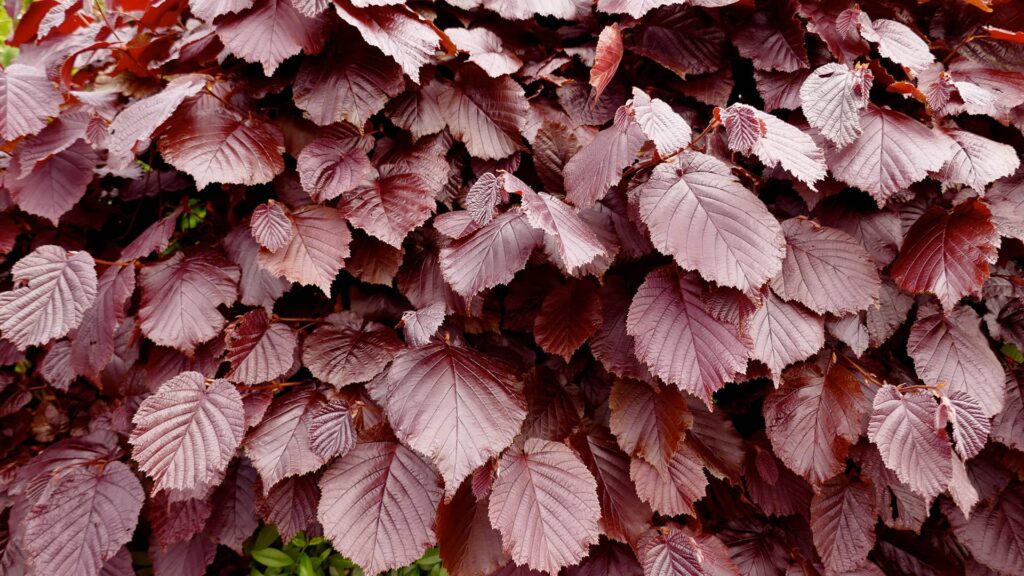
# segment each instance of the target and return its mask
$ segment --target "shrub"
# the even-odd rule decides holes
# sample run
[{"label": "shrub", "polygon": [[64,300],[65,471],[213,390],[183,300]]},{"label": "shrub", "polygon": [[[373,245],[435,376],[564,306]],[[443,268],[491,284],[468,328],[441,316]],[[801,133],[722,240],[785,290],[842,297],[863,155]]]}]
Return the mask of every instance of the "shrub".
[{"label": "shrub", "polygon": [[1024,572],[1024,387],[1020,349],[1024,347],[1024,176],[1018,171],[1024,115],[1024,3],[995,0],[741,0],[339,0],[41,1],[1,21],[0,121],[5,171],[0,192],[0,365],[0,564],[3,574],[112,575],[145,566],[158,576],[258,570],[440,571],[437,556],[452,576],[533,574],[1008,573]]}]

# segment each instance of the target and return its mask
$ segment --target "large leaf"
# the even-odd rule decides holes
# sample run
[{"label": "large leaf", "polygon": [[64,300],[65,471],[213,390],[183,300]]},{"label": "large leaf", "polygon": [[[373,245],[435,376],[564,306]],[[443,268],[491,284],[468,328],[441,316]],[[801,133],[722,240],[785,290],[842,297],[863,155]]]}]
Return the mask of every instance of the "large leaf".
[{"label": "large leaf", "polygon": [[598,522],[601,512],[595,480],[581,460],[564,444],[532,438],[526,441],[522,449],[514,447],[503,455],[499,464],[499,473],[494,482],[490,498],[489,519],[501,534],[504,547],[516,563],[540,570],[555,572],[564,566],[578,563],[586,554],[588,546],[597,542],[599,534]]},{"label": "large leaf", "polygon": [[721,321],[706,311],[703,298],[707,289],[702,281],[691,274],[681,275],[672,268],[667,266],[651,271],[638,290],[630,306],[627,319],[627,332],[635,339],[637,356],[659,377],[683,390],[690,392],[710,405],[712,394],[730,380],[744,371],[747,362],[748,344],[735,326]]},{"label": "large leaf", "polygon": [[413,81],[419,83],[421,67],[432,59],[441,39],[436,28],[424,21],[414,12],[404,6],[376,6],[370,3],[347,0],[337,0],[335,5],[338,15],[346,22],[357,29],[367,43],[378,48],[385,54],[393,58]]},{"label": "large leaf", "polygon": [[824,329],[824,320],[819,316],[810,312],[800,304],[784,301],[769,290],[763,297],[761,306],[750,318],[750,335],[753,342],[752,357],[764,363],[776,378],[785,367],[794,362],[806,359],[821,349],[825,342]]},{"label": "large leaf", "polygon": [[502,549],[500,534],[493,528],[487,515],[489,500],[485,497],[478,500],[472,489],[473,482],[465,481],[448,503],[442,503],[438,511],[437,522],[437,543],[440,557],[445,568],[452,574],[491,574],[509,561],[508,557]]},{"label": "large leaf", "polygon": [[315,377],[339,388],[351,384],[369,381],[381,373],[402,347],[402,343],[391,329],[379,323],[365,320],[353,312],[334,313],[327,317],[325,323],[314,331],[305,341],[303,349],[303,361]]},{"label": "large leaf", "polygon": [[419,558],[425,549],[435,543],[434,520],[442,495],[439,476],[427,460],[395,441],[360,442],[325,472],[320,482],[322,493],[317,515],[326,535],[337,550],[354,561],[366,571],[373,574],[408,564]]},{"label": "large leaf", "polygon": [[44,69],[19,63],[13,63],[0,72],[0,133],[5,141],[12,141],[21,136],[38,132],[45,126],[47,117],[55,116],[59,113],[63,98],[54,83],[49,80]]},{"label": "large leaf", "polygon": [[684,514],[696,516],[694,504],[706,495],[707,479],[704,473],[704,465],[698,454],[685,444],[681,444],[674,453],[664,469],[660,470],[640,459],[633,458],[630,465],[630,476],[635,484],[637,492],[642,500],[650,504],[653,509],[663,515],[672,516]]},{"label": "large leaf", "polygon": [[967,185],[983,193],[988,184],[1015,173],[1020,164],[1019,156],[1012,147],[963,130],[951,130],[946,133],[955,141],[954,154],[943,166],[939,175],[945,183]]},{"label": "large leaf", "polygon": [[959,510],[952,510],[947,514],[957,537],[978,561],[993,570],[1008,574],[1015,573],[1024,562],[1024,497],[1018,484],[1003,492],[994,502],[979,506],[967,520]]},{"label": "large leaf", "polygon": [[246,452],[260,476],[265,491],[276,485],[281,480],[315,471],[329,461],[312,449],[310,434],[312,415],[325,401],[323,395],[314,389],[300,389],[275,398],[268,412],[260,424],[247,435],[244,445]]},{"label": "large leaf", "polygon": [[702,555],[699,545],[695,539],[672,523],[664,527],[652,529],[638,545],[638,558],[643,566],[645,576],[699,576],[707,573],[702,566]]},{"label": "large leaf", "polygon": [[600,132],[564,165],[564,185],[568,200],[579,208],[591,207],[605,196],[609,188],[618,183],[625,168],[632,164],[646,139],[645,135],[638,125],[630,119],[627,111],[621,110],[617,113],[613,124]]},{"label": "large leaf", "polygon": [[231,364],[231,369],[225,376],[229,381],[251,384],[257,384],[275,379],[287,373],[295,361],[295,351],[298,341],[295,331],[285,323],[271,322],[264,309],[259,308],[242,316],[229,327],[225,337],[227,352],[227,359]]},{"label": "large leaf", "polygon": [[257,258],[259,266],[272,274],[301,284],[318,286],[325,295],[329,295],[334,278],[344,265],[344,260],[349,256],[350,230],[337,209],[324,206],[311,206],[292,212],[292,221],[295,231],[288,244],[274,252],[261,249]]},{"label": "large leaf", "polygon": [[339,211],[356,227],[396,248],[400,248],[406,236],[430,217],[435,207],[434,196],[427,181],[420,175],[396,166],[382,167],[378,176],[343,194],[338,206]]},{"label": "large leaf", "polygon": [[301,51],[314,52],[322,46],[323,24],[300,13],[293,5],[292,0],[256,0],[250,9],[239,12],[218,20],[216,27],[217,35],[231,53],[247,61],[261,63],[266,76],[271,76],[283,61]]},{"label": "large leaf", "polygon": [[440,342],[422,347],[404,350],[398,354],[387,373],[386,413],[399,439],[433,460],[445,481],[446,495],[450,499],[466,476],[511,443],[526,417],[526,403],[516,378],[506,366],[472,349]]},{"label": "large leaf", "polygon": [[764,403],[764,414],[766,431],[777,456],[791,469],[817,484],[825,481],[843,470],[846,456],[850,446],[855,443],[863,431],[863,421],[869,407],[856,376],[842,365],[833,362],[824,367],[822,362],[809,362],[786,371],[783,377],[783,386],[769,394]]},{"label": "large leaf", "polygon": [[372,142],[369,138],[347,133],[343,135],[330,135],[315,139],[304,147],[297,159],[297,167],[303,188],[315,202],[322,202],[330,200],[353,189],[372,173],[373,167],[366,153]]},{"label": "large leaf", "polygon": [[815,545],[827,569],[840,573],[854,570],[867,562],[867,555],[875,545],[875,529],[876,515],[874,494],[869,484],[850,480],[844,476],[836,476],[821,486],[821,491],[814,496],[811,505],[811,523]]},{"label": "large leaf", "polygon": [[472,156],[484,159],[499,159],[508,156],[520,148],[519,142],[529,108],[522,87],[508,76],[494,79],[476,68],[463,68],[455,82],[440,93],[439,104],[446,123],[454,136],[463,142]]},{"label": "large leaf", "polygon": [[19,350],[25,350],[29,346],[44,344],[54,339],[62,337],[80,325],[87,310],[92,306],[97,294],[97,280],[94,260],[89,253],[82,251],[68,252],[58,246],[46,245],[38,248],[17,262],[11,270],[14,284],[13,289],[0,293],[0,334],[17,346]]},{"label": "large leaf", "polygon": [[304,60],[294,81],[293,92],[296,105],[307,113],[316,124],[324,126],[343,121],[361,128],[370,117],[380,111],[390,98],[402,92],[404,85],[401,69],[392,61],[377,50],[362,43],[346,43],[344,49],[331,50],[321,56]]},{"label": "large leaf", "polygon": [[865,309],[878,300],[881,284],[877,270],[870,256],[862,245],[846,233],[836,229],[824,227],[806,219],[796,218],[785,221],[782,226],[787,242],[787,250],[781,272],[771,280],[771,288],[783,299],[796,301],[819,313],[841,314]]},{"label": "large leaf", "polygon": [[68,469],[51,488],[53,492],[31,509],[24,521],[24,543],[36,571],[55,576],[98,575],[105,562],[117,554],[121,547],[130,541],[135,530],[145,494],[139,481],[126,464],[114,461],[90,466],[76,466]]},{"label": "large leaf", "polygon": [[141,302],[139,317],[142,333],[155,343],[191,353],[196,346],[217,336],[226,323],[217,306],[234,304],[238,294],[239,269],[216,252],[206,251],[187,256],[179,250],[164,261],[144,267],[140,274]]},{"label": "large leaf", "polygon": [[999,235],[991,220],[991,212],[985,204],[977,200],[970,200],[948,211],[939,206],[931,206],[907,232],[903,245],[891,269],[891,275],[901,289],[915,293],[929,292],[936,295],[946,310],[951,310],[962,297],[977,293],[989,273],[989,265],[995,262],[999,244]]},{"label": "large leaf", "polygon": [[276,126],[257,116],[243,114],[223,107],[194,105],[179,110],[172,116],[159,142],[159,149],[164,159],[176,168],[195,177],[197,188],[201,190],[211,183],[241,184],[250,185],[267,183],[284,169],[283,153],[284,149],[283,134]]},{"label": "large leaf", "polygon": [[1002,411],[1005,397],[1003,370],[980,327],[980,321],[975,312],[967,307],[958,307],[948,315],[936,310],[919,309],[918,316],[910,332],[907,344],[907,352],[913,360],[918,376],[928,385],[943,385],[948,393],[962,392],[977,400],[988,418]]},{"label": "large leaf", "polygon": [[649,180],[639,188],[636,194],[640,216],[649,229],[652,242],[659,251],[673,256],[682,268],[699,271],[704,277],[724,286],[732,286],[748,291],[758,288],[780,271],[785,253],[785,243],[779,223],[760,200],[736,179],[727,165],[711,156],[698,153],[685,153],[674,166],[667,162],[656,167]]},{"label": "large leaf", "polygon": [[686,431],[692,424],[692,416],[681,393],[675,388],[629,380],[620,380],[613,385],[609,399],[610,420],[609,425],[622,449],[629,455],[646,461],[660,470],[664,470],[674,455]]},{"label": "large leaf", "polygon": [[22,211],[47,219],[56,225],[62,216],[74,207],[84,196],[90,183],[93,179],[93,172],[96,167],[98,158],[96,152],[83,141],[79,140],[67,148],[39,164],[31,173],[23,174],[14,169],[12,165],[5,182],[13,199]]},{"label": "large leaf", "polygon": [[835,178],[851,186],[857,187],[869,193],[879,206],[884,206],[891,196],[926,177],[928,172],[938,170],[953,155],[953,141],[948,137],[932,130],[905,114],[876,106],[869,106],[860,112],[861,134],[850,144],[838,149],[828,146],[825,152],[828,165]]},{"label": "large leaf", "polygon": [[665,102],[659,99],[650,97],[646,92],[634,87],[632,103],[634,118],[648,139],[654,143],[660,155],[667,156],[675,153],[687,147],[691,137],[691,129],[688,123]]},{"label": "large leaf", "polygon": [[551,354],[556,354],[569,361],[577,350],[598,330],[602,320],[602,312],[597,283],[585,281],[579,282],[571,281],[551,290],[544,299],[537,314],[533,327],[534,339],[543,350]]},{"label": "large leaf", "polygon": [[447,28],[444,33],[453,41],[460,51],[469,53],[468,61],[474,63],[490,75],[495,78],[516,72],[522,66],[522,62],[511,50],[504,48],[500,37],[489,29],[480,27],[470,29],[460,28]]},{"label": "large leaf", "polygon": [[902,393],[893,385],[885,385],[876,394],[867,435],[878,447],[883,460],[888,468],[894,471],[902,482],[929,500],[943,492],[948,485],[952,474],[952,451],[944,429],[936,429],[936,414],[938,406],[930,394],[917,392]]},{"label": "large leaf", "polygon": [[140,143],[147,143],[160,126],[165,123],[185,100],[199,93],[203,89],[208,78],[196,75],[185,75],[174,79],[162,90],[148,97],[136,101],[122,110],[111,124],[109,129],[110,135],[108,145],[111,156],[122,161],[129,158]]},{"label": "large leaf", "polygon": [[511,210],[495,217],[490,223],[471,234],[454,242],[440,251],[441,270],[444,278],[457,293],[468,299],[482,290],[509,282],[525,265],[531,253],[543,241],[543,233],[532,227],[521,211]]},{"label": "large leaf", "polygon": [[523,211],[531,225],[545,232],[546,243],[555,247],[559,260],[570,274],[576,274],[580,268],[592,262],[597,258],[606,255],[605,249],[595,232],[583,221],[575,209],[554,196],[542,192],[537,193],[528,188],[521,190]]},{"label": "large leaf", "polygon": [[830,63],[817,68],[804,82],[799,91],[801,107],[810,125],[818,130],[838,147],[843,147],[853,142],[861,133],[860,111],[867,106],[874,75],[866,68],[858,67],[852,70],[845,65],[837,63]]},{"label": "large leaf", "polygon": [[241,441],[245,425],[242,398],[232,385],[224,380],[215,380],[209,385],[202,374],[195,372],[185,372],[163,383],[158,390],[141,404],[133,419],[134,427],[128,442],[133,446],[132,454],[140,469],[154,479],[156,489],[200,492],[221,478]]}]

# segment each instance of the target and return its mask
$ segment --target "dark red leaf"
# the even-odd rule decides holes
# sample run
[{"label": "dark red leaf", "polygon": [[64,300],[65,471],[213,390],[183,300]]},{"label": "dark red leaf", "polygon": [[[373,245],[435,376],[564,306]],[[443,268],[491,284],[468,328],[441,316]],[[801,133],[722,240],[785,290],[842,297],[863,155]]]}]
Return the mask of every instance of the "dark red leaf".
[{"label": "dark red leaf", "polygon": [[340,388],[353,383],[367,382],[381,373],[402,347],[402,343],[391,329],[379,323],[365,320],[353,312],[340,312],[327,317],[325,323],[314,331],[306,340],[303,347],[303,361],[316,378]]}]

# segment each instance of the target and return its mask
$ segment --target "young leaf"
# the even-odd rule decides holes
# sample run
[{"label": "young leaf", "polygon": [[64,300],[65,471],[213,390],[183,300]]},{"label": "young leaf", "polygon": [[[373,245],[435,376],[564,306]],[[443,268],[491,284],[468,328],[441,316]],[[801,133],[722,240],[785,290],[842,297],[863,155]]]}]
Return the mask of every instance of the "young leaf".
[{"label": "young leaf", "polygon": [[591,99],[596,102],[612,80],[618,68],[623,56],[623,46],[621,30],[617,24],[612,24],[604,28],[599,35],[594,58],[594,63],[591,69],[589,82],[593,89]]},{"label": "young leaf", "polygon": [[261,248],[257,258],[259,266],[275,276],[282,277],[292,282],[317,286],[325,295],[329,295],[334,278],[344,265],[344,259],[348,257],[351,232],[337,209],[324,206],[312,206],[292,212],[292,222],[295,228],[295,232],[288,244],[273,253]]},{"label": "young leaf", "polygon": [[799,90],[800,101],[804,114],[811,126],[819,130],[821,134],[841,148],[855,141],[861,133],[860,111],[867,106],[874,75],[868,68],[859,66],[851,70],[845,65],[837,63],[830,63],[817,68],[805,81]]},{"label": "young leaf", "polygon": [[269,251],[274,252],[286,245],[291,239],[294,233],[294,228],[285,208],[280,204],[272,201],[265,204],[260,204],[255,208],[251,217],[250,228],[253,237],[261,246]]}]

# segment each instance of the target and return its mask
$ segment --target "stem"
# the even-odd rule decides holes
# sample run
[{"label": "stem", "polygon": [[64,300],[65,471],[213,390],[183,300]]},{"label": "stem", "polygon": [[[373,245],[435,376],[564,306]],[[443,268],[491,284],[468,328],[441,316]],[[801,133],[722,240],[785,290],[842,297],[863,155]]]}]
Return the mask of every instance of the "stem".
[{"label": "stem", "polygon": [[101,264],[109,266],[134,266],[137,264],[135,260],[121,261],[111,261],[94,258],[94,260],[97,264]]},{"label": "stem", "polygon": [[945,387],[941,384],[935,385],[902,385],[897,388],[902,393],[910,391],[921,390],[941,391]]},{"label": "stem", "polygon": [[636,165],[627,170],[623,174],[623,179],[630,177],[642,171],[655,166],[661,163],[672,159],[687,150],[692,149],[694,145],[698,143],[711,132],[720,125],[719,120],[715,119],[710,122],[706,128],[689,142],[686,147],[664,157],[660,157],[657,153],[649,160]]},{"label": "stem", "polygon": [[245,387],[250,390],[274,390],[310,383],[314,381],[310,380],[298,380],[300,381],[271,382],[267,384],[252,386]]},{"label": "stem", "polygon": [[284,317],[276,315],[272,315],[272,321],[291,322],[306,322],[319,323],[323,321],[323,318],[301,317]]},{"label": "stem", "polygon": [[972,31],[965,36],[963,40],[962,40],[952,48],[947,56],[942,61],[943,65],[946,65],[958,52],[961,48],[970,42],[978,38],[985,37],[975,35],[977,28],[976,26]]},{"label": "stem", "polygon": [[878,379],[876,375],[868,370],[852,359],[845,355],[839,355],[837,356],[847,362],[849,366],[864,377],[868,381],[880,387],[884,385],[884,383]]}]

